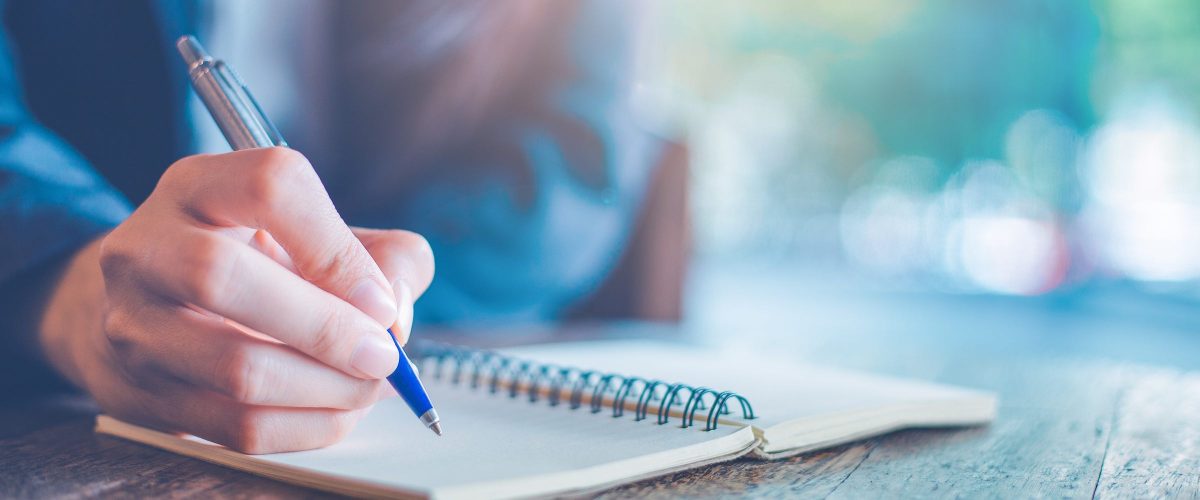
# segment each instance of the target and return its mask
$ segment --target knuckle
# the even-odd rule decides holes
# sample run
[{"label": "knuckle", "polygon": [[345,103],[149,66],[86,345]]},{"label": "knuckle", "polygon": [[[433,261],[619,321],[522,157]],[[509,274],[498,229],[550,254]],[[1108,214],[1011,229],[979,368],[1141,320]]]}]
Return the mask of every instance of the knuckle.
[{"label": "knuckle", "polygon": [[262,163],[266,165],[283,168],[291,172],[306,169],[311,166],[304,155],[293,149],[284,147],[272,147],[258,150],[263,157]]},{"label": "knuckle", "polygon": [[299,184],[311,182],[314,174],[310,165],[305,157],[296,151],[286,148],[277,147],[256,151],[262,157],[255,163],[256,167],[250,177],[248,187],[251,196],[265,207],[275,207],[282,203],[289,192]]},{"label": "knuckle", "polygon": [[350,410],[348,411],[336,411],[331,416],[329,435],[333,443],[341,440],[353,430],[362,414],[362,410]]},{"label": "knuckle", "polygon": [[348,397],[346,404],[346,409],[351,410],[363,409],[372,405],[378,400],[381,389],[381,385],[386,382],[375,380],[377,381],[364,381],[357,383],[355,388]]},{"label": "knuckle", "polygon": [[247,454],[263,454],[271,451],[269,440],[266,434],[267,430],[266,419],[262,413],[252,408],[244,407],[233,411],[229,429],[229,438],[226,445],[240,452]]},{"label": "knuckle", "polygon": [[228,350],[218,364],[217,371],[219,375],[218,390],[238,402],[251,404],[260,402],[264,395],[264,390],[267,386],[266,377],[266,368],[251,349],[245,346],[237,346]]},{"label": "knuckle", "polygon": [[[343,282],[347,285],[357,281],[355,271],[365,267],[366,262],[373,262],[363,258],[363,252],[352,241],[344,244],[331,243],[318,261],[305,272],[307,278],[322,284],[332,284]],[[368,273],[364,269],[363,274]]]},{"label": "knuckle", "polygon": [[[132,315],[122,310],[110,310],[105,313],[103,320],[103,332],[115,358],[125,372],[132,374],[141,374],[152,373],[157,365],[148,351],[144,347],[138,338],[137,329]],[[138,378],[134,382],[138,382],[142,379]]]},{"label": "knuckle", "polygon": [[263,166],[247,179],[245,188],[253,204],[260,209],[268,209],[279,204],[283,194],[281,184],[275,180],[276,174],[274,174],[275,168],[268,168]]},{"label": "knuckle", "polygon": [[103,322],[103,330],[106,336],[110,338],[122,336],[128,324],[128,316],[119,309],[110,309],[104,313]]},{"label": "knuckle", "polygon": [[121,243],[120,233],[121,229],[119,226],[117,229],[110,233],[101,240],[98,258],[102,274],[109,277],[117,275],[127,270],[132,264],[133,258]]},{"label": "knuckle", "polygon": [[233,245],[217,236],[206,235],[194,239],[189,249],[189,258],[183,273],[183,284],[185,294],[199,305],[210,306],[216,303],[229,291],[239,251]]},{"label": "knuckle", "polygon": [[169,188],[172,186],[179,185],[186,182],[194,165],[201,156],[188,156],[180,159],[169,166],[162,175],[158,183],[158,188]]},{"label": "knuckle", "polygon": [[187,192],[195,183],[196,179],[210,170],[212,163],[221,155],[205,154],[196,154],[181,158],[169,166],[160,177],[154,191]]},{"label": "knuckle", "polygon": [[131,332],[132,330],[132,323],[130,315],[119,309],[111,309],[106,311],[103,320],[103,331],[105,336],[118,354],[123,354],[129,351],[133,343]]},{"label": "knuckle", "polygon": [[345,325],[345,320],[334,307],[326,306],[327,310],[321,320],[317,329],[305,339],[302,350],[319,359],[327,359],[340,350],[340,340],[349,338],[338,334]]}]

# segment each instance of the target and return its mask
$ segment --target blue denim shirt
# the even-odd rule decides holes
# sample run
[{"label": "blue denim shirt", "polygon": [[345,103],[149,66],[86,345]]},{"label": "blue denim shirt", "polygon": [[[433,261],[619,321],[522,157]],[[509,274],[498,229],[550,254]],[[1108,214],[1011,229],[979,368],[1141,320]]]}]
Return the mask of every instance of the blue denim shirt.
[{"label": "blue denim shirt", "polygon": [[[170,41],[202,24],[203,11],[191,2],[163,1],[79,2],[64,0],[11,0],[0,5],[4,18],[4,36],[0,40],[0,300],[0,350],[29,359],[35,309],[57,267],[78,248],[121,222],[146,197],[165,168],[191,151],[185,71]],[[350,224],[411,229],[426,235],[435,251],[438,271],[432,286],[416,307],[419,322],[452,322],[554,319],[601,281],[616,260],[628,235],[648,177],[650,145],[620,111],[628,28],[620,2],[584,2],[575,17],[589,20],[571,31],[570,51],[575,68],[569,80],[544,97],[552,108],[584,130],[598,149],[576,149],[549,124],[522,117],[504,125],[504,137],[494,138],[520,154],[481,160],[472,165],[446,165],[395,206],[347,217]],[[598,163],[598,179],[582,180],[574,168],[578,162]]]}]

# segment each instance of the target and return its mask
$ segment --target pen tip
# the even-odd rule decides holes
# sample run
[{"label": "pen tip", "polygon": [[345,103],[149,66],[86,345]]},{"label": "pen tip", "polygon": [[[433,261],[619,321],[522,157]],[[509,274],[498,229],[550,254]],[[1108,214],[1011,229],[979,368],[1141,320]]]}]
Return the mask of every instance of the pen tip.
[{"label": "pen tip", "polygon": [[433,422],[429,427],[436,435],[441,436],[442,436],[442,432],[440,424],[440,422]]}]

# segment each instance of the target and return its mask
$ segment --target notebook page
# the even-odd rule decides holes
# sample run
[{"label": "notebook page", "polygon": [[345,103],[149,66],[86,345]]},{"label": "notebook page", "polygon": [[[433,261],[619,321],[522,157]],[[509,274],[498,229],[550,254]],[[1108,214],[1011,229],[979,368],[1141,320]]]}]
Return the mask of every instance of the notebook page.
[{"label": "notebook page", "polygon": [[[948,386],[804,364],[775,357],[767,352],[736,346],[720,349],[646,340],[615,340],[526,346],[500,350],[505,354],[525,359],[583,368],[598,368],[604,371],[736,392],[749,399],[758,418],[748,422],[761,429],[799,422],[805,424],[801,429],[790,429],[789,433],[820,434],[825,428],[842,427],[849,434],[862,433],[855,426],[856,420],[892,417],[895,424],[956,425],[986,422],[995,414],[995,398],[991,394]],[[732,413],[723,418],[739,420],[740,408],[731,400],[729,404]],[[697,414],[697,420],[702,420],[705,414]]]},{"label": "notebook page", "polygon": [[[332,480],[386,486],[364,490],[377,493],[388,489],[445,496],[482,494],[492,498],[579,490],[617,483],[723,457],[732,457],[752,448],[756,442],[750,428],[730,426],[711,432],[656,425],[652,420],[634,421],[630,415],[614,419],[610,413],[591,414],[587,409],[571,410],[563,406],[551,407],[544,401],[532,403],[522,396],[512,400],[505,394],[490,395],[484,390],[429,380],[426,386],[441,415],[445,435],[439,438],[422,426],[398,397],[380,402],[343,442],[324,449],[248,457],[211,445],[213,450],[258,462],[318,473],[323,479],[299,481],[317,487]],[[356,491],[343,485],[335,491]],[[283,480],[295,480],[294,475],[284,475]]]}]

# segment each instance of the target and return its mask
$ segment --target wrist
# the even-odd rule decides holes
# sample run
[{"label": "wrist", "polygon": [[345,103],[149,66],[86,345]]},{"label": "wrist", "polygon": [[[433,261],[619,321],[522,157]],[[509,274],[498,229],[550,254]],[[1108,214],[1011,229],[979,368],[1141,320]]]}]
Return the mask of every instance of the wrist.
[{"label": "wrist", "polygon": [[55,278],[37,325],[37,346],[44,362],[77,387],[85,387],[80,361],[88,357],[79,355],[83,349],[96,349],[94,344],[101,330],[106,301],[104,282],[99,265],[99,251],[102,235],[79,250],[67,261]]}]

